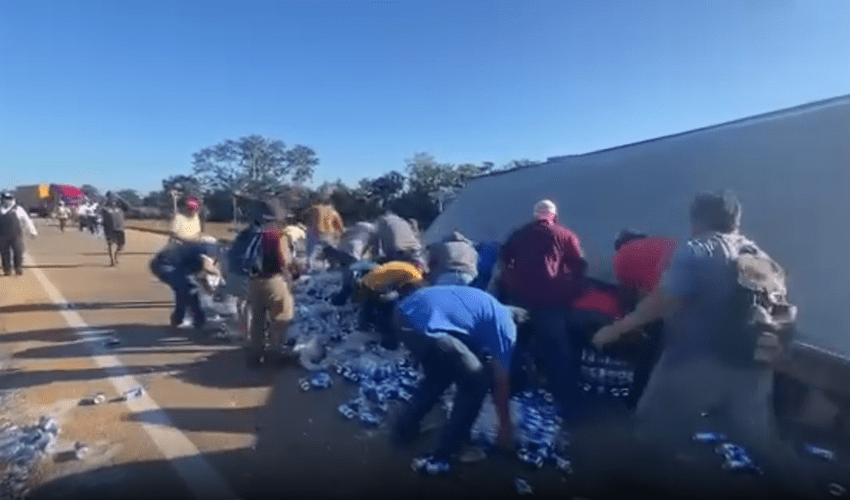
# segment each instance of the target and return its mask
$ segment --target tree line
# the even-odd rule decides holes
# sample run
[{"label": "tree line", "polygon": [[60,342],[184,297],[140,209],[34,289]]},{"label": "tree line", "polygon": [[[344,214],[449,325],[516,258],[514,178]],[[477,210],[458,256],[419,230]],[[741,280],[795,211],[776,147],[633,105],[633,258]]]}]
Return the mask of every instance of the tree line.
[{"label": "tree line", "polygon": [[[339,180],[324,183],[315,188],[309,187],[319,160],[315,151],[304,145],[288,146],[282,141],[255,135],[230,139],[193,153],[191,173],[171,176],[162,181],[162,188],[143,195],[134,190],[122,190],[117,193],[135,207],[133,215],[140,217],[164,217],[170,213],[172,202],[170,192],[175,189],[202,198],[208,221],[232,221],[241,219],[243,210],[232,193],[237,192],[253,197],[279,197],[290,212],[298,214],[324,196],[329,196],[346,223],[373,218],[388,209],[406,218],[416,219],[422,228],[428,227],[456,191],[472,178],[489,173],[531,165],[530,160],[515,160],[499,167],[490,162],[456,164],[439,162],[429,153],[417,153],[407,160],[402,171],[393,170],[376,178],[363,178],[352,187]],[[100,195],[93,186],[86,185],[82,188],[90,198],[99,199]]]}]

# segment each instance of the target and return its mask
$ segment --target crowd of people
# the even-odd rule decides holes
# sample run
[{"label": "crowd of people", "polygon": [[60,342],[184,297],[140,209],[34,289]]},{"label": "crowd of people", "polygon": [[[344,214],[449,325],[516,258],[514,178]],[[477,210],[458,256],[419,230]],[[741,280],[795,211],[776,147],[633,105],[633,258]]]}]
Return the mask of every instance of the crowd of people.
[{"label": "crowd of people", "polygon": [[[360,304],[361,328],[379,331],[384,348],[395,349],[402,343],[421,363],[425,376],[416,395],[399,418],[394,432],[396,443],[407,443],[419,436],[420,421],[451,383],[458,388],[453,411],[435,455],[449,461],[464,447],[485,395],[491,391],[502,421],[498,441],[506,449],[512,442],[508,401],[511,395],[537,384],[548,389],[566,426],[589,417],[596,393],[582,391],[582,359],[588,350],[625,361],[635,370],[618,403],[629,415],[647,451],[688,441],[692,432],[706,425],[706,418],[751,451],[788,491],[810,491],[807,480],[786,473],[791,455],[779,438],[771,399],[774,367],[793,336],[793,306],[787,303],[783,269],[740,231],[741,207],[734,195],[727,192],[696,195],[689,214],[692,236],[685,241],[627,230],[613,238],[615,283],[605,283],[587,275],[588,266],[579,236],[560,223],[556,204],[546,199],[533,206],[532,219],[503,241],[473,242],[455,230],[433,245],[423,245],[415,225],[389,210],[373,222],[359,221],[348,228],[327,198],[309,209],[298,228],[278,202],[257,202],[252,224],[231,247],[229,276],[242,276],[252,320],[248,326],[247,358],[250,366],[292,358],[285,334],[295,314],[292,290],[293,278],[323,262],[342,271],[341,288],[330,300],[338,306],[352,300]],[[307,263],[301,269],[294,261],[295,236],[305,235]]]},{"label": "crowd of people", "polygon": [[[590,417],[598,394],[581,389],[586,377],[582,365],[587,350],[626,361],[633,369],[628,391],[614,403],[630,416],[640,450],[674,457],[674,448],[707,422],[745,446],[786,490],[811,495],[810,480],[789,473],[792,453],[779,437],[772,401],[774,368],[793,338],[794,307],[787,302],[783,269],[740,231],[741,205],[732,193],[697,194],[690,207],[691,237],[684,241],[625,229],[612,240],[615,284],[588,277],[588,265],[579,236],[559,222],[557,206],[548,199],[534,205],[531,219],[503,241],[474,242],[455,230],[433,245],[423,245],[416,225],[389,210],[372,222],[360,221],[348,227],[326,196],[295,221],[278,200],[249,200],[251,223],[227,249],[202,233],[198,200],[189,196],[177,201],[168,244],[150,263],[152,273],[172,288],[176,301],[170,324],[202,328],[207,321],[197,293],[226,283],[230,293],[242,299],[240,310],[246,336],[246,360],[250,366],[290,360],[293,356],[286,332],[295,315],[293,281],[302,273],[315,271],[323,263],[342,272],[341,287],[330,300],[334,304],[359,303],[361,329],[378,331],[383,347],[394,350],[402,343],[419,362],[425,375],[416,394],[395,425],[394,438],[401,445],[419,437],[421,420],[451,384],[457,385],[454,409],[434,456],[449,462],[463,449],[486,394],[491,391],[501,422],[498,443],[505,448],[513,446],[508,399],[528,387],[543,386],[553,395],[557,411],[566,426]],[[8,193],[3,193],[0,208],[0,250],[4,274],[20,273],[24,230],[37,235],[31,220]],[[100,211],[112,265],[124,245],[124,201],[110,193]],[[294,255],[303,249],[307,261],[300,264]]]}]

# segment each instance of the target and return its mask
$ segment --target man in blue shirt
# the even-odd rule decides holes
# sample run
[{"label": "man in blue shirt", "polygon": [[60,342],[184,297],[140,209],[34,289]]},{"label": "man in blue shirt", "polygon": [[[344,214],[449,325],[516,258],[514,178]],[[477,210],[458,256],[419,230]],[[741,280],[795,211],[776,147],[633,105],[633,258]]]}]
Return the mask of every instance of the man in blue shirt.
[{"label": "man in blue shirt", "polygon": [[446,461],[456,454],[468,440],[470,431],[480,411],[484,397],[491,387],[500,422],[498,441],[502,447],[511,448],[512,440],[508,403],[510,391],[508,374],[516,338],[516,328],[512,310],[500,303],[488,293],[468,286],[433,286],[418,290],[399,302],[394,315],[394,322],[399,338],[421,363],[425,376],[410,404],[401,415],[395,429],[396,440],[400,443],[412,442],[420,433],[420,422],[437,402],[444,391],[454,382],[458,388],[450,418],[434,457]]},{"label": "man in blue shirt", "polygon": [[153,274],[163,282],[171,287],[175,296],[175,305],[170,322],[172,327],[179,327],[183,321],[187,308],[192,312],[193,326],[197,329],[202,329],[206,322],[206,317],[199,300],[197,284],[198,280],[191,279],[192,276],[201,277],[205,275],[215,275],[221,278],[221,273],[217,263],[220,251],[215,245],[201,242],[191,242],[184,244],[170,244],[158,253],[150,263],[150,268]]}]

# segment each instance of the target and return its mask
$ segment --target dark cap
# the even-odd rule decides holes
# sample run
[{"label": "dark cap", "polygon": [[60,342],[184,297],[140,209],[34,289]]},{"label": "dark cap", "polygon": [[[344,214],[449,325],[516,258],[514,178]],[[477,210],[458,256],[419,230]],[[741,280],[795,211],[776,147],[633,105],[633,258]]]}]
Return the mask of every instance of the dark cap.
[{"label": "dark cap", "polygon": [[729,190],[720,192],[709,192],[699,193],[694,199],[691,205],[690,214],[691,221],[700,223],[709,230],[724,233],[734,232],[740,227],[741,207],[737,196]]},{"label": "dark cap", "polygon": [[615,251],[619,251],[622,246],[631,241],[639,239],[643,239],[648,236],[644,233],[628,229],[625,229],[620,232],[616,238],[614,243]]},{"label": "dark cap", "polygon": [[269,199],[260,203],[259,215],[261,220],[267,222],[285,222],[287,213],[286,210],[280,200],[276,199]]}]

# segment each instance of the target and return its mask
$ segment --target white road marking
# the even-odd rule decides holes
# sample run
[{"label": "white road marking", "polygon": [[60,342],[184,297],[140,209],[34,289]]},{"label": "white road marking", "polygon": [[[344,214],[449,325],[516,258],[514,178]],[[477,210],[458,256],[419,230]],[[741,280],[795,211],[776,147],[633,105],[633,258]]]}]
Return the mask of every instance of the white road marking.
[{"label": "white road marking", "polygon": [[[152,441],[167,459],[173,461],[172,465],[197,499],[237,499],[226,481],[210,464],[203,456],[200,451],[183,433],[177,430],[165,412],[144,391],[141,397],[124,402],[132,412],[146,412],[150,420],[140,424]],[[96,352],[94,348],[96,344],[91,344],[92,358],[96,365],[110,373],[109,380],[119,394],[143,385],[128,373],[117,357]],[[58,305],[70,304],[41,271],[30,254],[25,254],[25,260],[51,300]],[[108,332],[112,330],[94,330],[87,325],[79,314],[71,309],[62,308],[59,312],[79,337],[85,338],[95,332]]]}]

